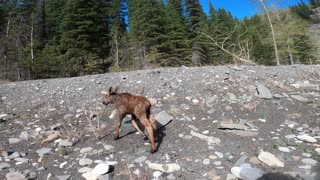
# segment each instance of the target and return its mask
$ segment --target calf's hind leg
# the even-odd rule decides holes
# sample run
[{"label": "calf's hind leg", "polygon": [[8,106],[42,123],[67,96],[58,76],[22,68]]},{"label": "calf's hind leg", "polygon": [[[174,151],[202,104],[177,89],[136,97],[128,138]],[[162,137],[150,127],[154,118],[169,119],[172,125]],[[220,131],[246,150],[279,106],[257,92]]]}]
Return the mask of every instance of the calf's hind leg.
[{"label": "calf's hind leg", "polygon": [[144,132],[142,132],[137,123],[137,119],[135,115],[132,115],[132,118],[131,123],[139,133],[140,134],[142,135],[144,140],[147,140],[147,137]]},{"label": "calf's hind leg", "polygon": [[119,114],[119,118],[117,122],[116,123],[116,131],[115,135],[114,140],[118,140],[119,138],[119,134],[122,122],[122,121],[126,114]]},{"label": "calf's hind leg", "polygon": [[150,123],[149,123],[146,115],[141,115],[143,116],[137,117],[141,120],[140,121],[145,127],[146,128],[149,135],[149,136],[151,143],[151,153],[157,152],[156,151],[155,142],[154,133],[153,129]]}]

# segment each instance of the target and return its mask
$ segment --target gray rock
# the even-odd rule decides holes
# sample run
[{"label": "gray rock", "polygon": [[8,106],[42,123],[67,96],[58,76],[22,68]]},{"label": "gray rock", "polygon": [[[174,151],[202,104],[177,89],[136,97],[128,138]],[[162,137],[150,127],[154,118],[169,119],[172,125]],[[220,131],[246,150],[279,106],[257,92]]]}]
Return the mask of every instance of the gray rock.
[{"label": "gray rock", "polygon": [[222,158],[224,157],[224,154],[220,152],[216,151],[214,152],[216,156],[217,154],[217,157]]},{"label": "gray rock", "polygon": [[50,153],[52,150],[51,148],[42,148],[36,151],[36,153],[40,156],[46,155]]},{"label": "gray rock", "polygon": [[172,121],[172,117],[164,111],[163,111],[159,113],[155,116],[155,118],[157,121],[161,126],[158,126],[158,129],[162,127],[163,126],[164,126]]},{"label": "gray rock", "polygon": [[239,166],[241,167],[236,166],[231,169],[231,173],[237,177],[241,179],[248,180],[254,180],[258,179],[262,177],[264,173],[263,171],[257,168],[251,166],[251,164],[243,164]]},{"label": "gray rock", "polygon": [[58,180],[67,180],[72,176],[70,175],[59,175],[61,176],[56,176]]},{"label": "gray rock", "polygon": [[168,180],[175,180],[176,179],[173,174],[169,174],[167,177]]},{"label": "gray rock", "polygon": [[28,163],[29,161],[29,159],[25,158],[15,158],[14,160],[18,162],[24,163]]},{"label": "gray rock", "polygon": [[235,166],[239,166],[244,163],[245,163],[246,159],[247,161],[248,156],[244,153],[237,161],[234,165]]},{"label": "gray rock", "polygon": [[280,147],[282,146],[278,147],[278,150],[283,152],[287,152],[288,153],[292,151],[287,147]]},{"label": "gray rock", "polygon": [[68,140],[62,140],[59,142],[59,146],[62,147],[69,147],[73,146],[73,142],[72,142]]},{"label": "gray rock", "polygon": [[29,135],[27,131],[24,131],[20,133],[19,138],[23,140],[28,140],[29,139]]},{"label": "gray rock", "polygon": [[176,164],[177,163],[165,164],[149,163],[148,162],[148,167],[152,169],[168,173],[171,173],[176,171],[180,171],[181,169],[180,165]]},{"label": "gray rock", "polygon": [[15,152],[13,153],[6,158],[10,159],[14,159],[20,157],[20,154],[17,152]]},{"label": "gray rock", "polygon": [[104,149],[107,151],[109,151],[114,150],[114,146],[110,145],[104,145]]},{"label": "gray rock", "polygon": [[301,160],[302,162],[303,163],[309,165],[315,166],[317,163],[317,161],[313,159],[309,158],[305,158]]},{"label": "gray rock", "polygon": [[310,143],[314,143],[318,141],[314,138],[306,134],[302,134],[304,135],[298,135],[297,138],[298,139],[302,141]]},{"label": "gray rock", "polygon": [[80,149],[80,154],[82,154],[87,153],[92,151],[94,149],[91,147],[88,147]]},{"label": "gray rock", "polygon": [[238,102],[238,100],[235,94],[231,93],[227,93],[227,99],[230,104],[233,104]]},{"label": "gray rock", "polygon": [[192,131],[191,130],[191,135],[203,140],[207,141],[208,145],[211,145],[218,144],[222,141],[218,138],[212,137],[213,136],[208,136]]},{"label": "gray rock", "polygon": [[133,161],[140,164],[144,162],[147,158],[146,156],[142,156],[138,158]]},{"label": "gray rock", "polygon": [[0,172],[2,170],[10,167],[10,164],[6,163],[2,163],[1,161],[0,166]]},{"label": "gray rock", "polygon": [[257,87],[255,95],[256,97],[264,99],[271,99],[273,97],[269,89],[263,85],[262,84],[258,84]]},{"label": "gray rock", "polygon": [[25,175],[22,174],[17,172],[9,172],[11,173],[7,173],[5,177],[6,177],[6,180],[27,180],[27,177],[26,179]]},{"label": "gray rock", "polygon": [[291,95],[292,98],[298,100],[298,101],[307,102],[305,103],[310,102],[310,100],[301,96],[297,95]]},{"label": "gray rock", "polygon": [[91,165],[93,162],[93,160],[87,158],[83,158],[79,160],[79,165],[82,166]]},{"label": "gray rock", "polygon": [[92,168],[86,167],[82,167],[84,168],[81,168],[77,171],[80,173],[84,173],[93,171],[92,170]]},{"label": "gray rock", "polygon": [[9,138],[8,142],[9,140],[9,144],[16,144],[20,142],[22,140],[19,138]]}]

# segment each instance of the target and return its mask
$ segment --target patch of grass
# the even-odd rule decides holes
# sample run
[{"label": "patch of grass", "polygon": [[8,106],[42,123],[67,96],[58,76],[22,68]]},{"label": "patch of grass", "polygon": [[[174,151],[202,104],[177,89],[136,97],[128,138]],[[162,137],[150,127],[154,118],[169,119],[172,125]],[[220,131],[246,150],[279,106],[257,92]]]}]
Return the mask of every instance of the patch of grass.
[{"label": "patch of grass", "polygon": [[319,162],[320,162],[320,153],[314,152],[313,154],[312,152],[311,158]]},{"label": "patch of grass", "polygon": [[279,145],[278,144],[274,144],[273,147],[274,149],[278,149]]}]

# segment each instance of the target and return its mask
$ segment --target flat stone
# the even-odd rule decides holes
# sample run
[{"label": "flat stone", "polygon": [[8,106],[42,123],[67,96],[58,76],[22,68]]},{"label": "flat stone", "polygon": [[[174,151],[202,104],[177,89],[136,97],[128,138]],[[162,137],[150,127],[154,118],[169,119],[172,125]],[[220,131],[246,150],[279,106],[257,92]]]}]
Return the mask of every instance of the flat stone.
[{"label": "flat stone", "polygon": [[110,151],[114,149],[114,146],[110,145],[105,145],[103,146],[106,151]]},{"label": "flat stone", "polygon": [[268,88],[261,84],[258,84],[256,90],[255,96],[259,98],[265,99],[269,99],[273,98],[273,96]]},{"label": "flat stone", "polygon": [[20,138],[9,138],[8,142],[9,140],[9,144],[16,144],[22,141],[21,140]]},{"label": "flat stone", "polygon": [[312,166],[308,164],[304,165],[301,165],[297,167],[301,169],[309,170],[313,167]]},{"label": "flat stone", "polygon": [[91,147],[88,147],[80,149],[80,154],[88,153],[89,152],[93,150],[93,148]]},{"label": "flat stone", "polygon": [[59,146],[62,147],[69,147],[73,146],[73,142],[72,142],[68,140],[62,140],[59,142]]},{"label": "flat stone", "polygon": [[82,176],[84,178],[87,180],[96,180],[101,176],[99,175],[94,173],[90,171],[90,172],[83,173]]},{"label": "flat stone", "polygon": [[287,139],[291,139],[296,138],[296,135],[292,134],[288,135],[286,135],[285,138]]},{"label": "flat stone", "polygon": [[191,135],[201,139],[207,141],[208,145],[210,146],[211,145],[218,144],[222,141],[218,138],[212,137],[213,136],[208,136],[192,131],[191,130]]},{"label": "flat stone", "polygon": [[8,114],[0,114],[0,119],[4,119],[7,115]]},{"label": "flat stone", "polygon": [[7,173],[5,177],[6,177],[6,180],[27,180],[27,177],[26,179],[25,175],[22,174],[17,172],[9,172],[11,173]]},{"label": "flat stone", "polygon": [[50,153],[52,149],[50,148],[42,148],[36,151],[36,153],[40,156],[46,155]]},{"label": "flat stone", "polygon": [[108,172],[110,168],[111,167],[107,164],[105,163],[101,163],[97,165],[92,171],[94,174],[101,175],[108,173]]},{"label": "flat stone", "polygon": [[178,164],[174,163],[166,164],[148,163],[148,167],[152,169],[168,173],[171,173],[176,171],[180,171],[181,169],[181,168]]},{"label": "flat stone", "polygon": [[138,158],[133,161],[140,164],[143,163],[146,159],[147,161],[147,157],[146,156],[142,156]]},{"label": "flat stone", "polygon": [[214,161],[213,164],[217,166],[219,166],[223,163],[220,161]]},{"label": "flat stone", "polygon": [[56,176],[58,180],[67,180],[72,176],[70,175],[59,175],[61,176]]},{"label": "flat stone", "polygon": [[297,95],[291,95],[292,98],[302,102],[307,102],[305,103],[310,102],[310,100],[304,97]]},{"label": "flat stone", "polygon": [[305,142],[311,143],[315,143],[318,141],[316,139],[306,134],[302,134],[304,135],[298,135],[297,138],[298,139]]},{"label": "flat stone", "polygon": [[302,163],[314,166],[317,164],[317,161],[313,159],[309,158],[305,158],[301,160],[302,162]]},{"label": "flat stone", "polygon": [[0,172],[2,170],[10,167],[10,164],[6,163],[0,163]]},{"label": "flat stone", "polygon": [[257,132],[252,131],[236,130],[223,130],[223,132],[232,134],[244,137],[250,137],[259,135],[259,133]]},{"label": "flat stone", "polygon": [[87,158],[83,158],[79,160],[79,165],[82,166],[91,165],[93,162],[93,160]]},{"label": "flat stone", "polygon": [[236,166],[232,168],[231,169],[231,173],[237,177],[241,179],[248,180],[254,180],[258,179],[262,177],[264,173],[263,171],[257,168],[251,166],[251,164],[243,164],[239,166],[241,167]]},{"label": "flat stone", "polygon": [[17,152],[15,152],[13,153],[6,158],[10,159],[14,159],[20,157],[20,154]]},{"label": "flat stone", "polygon": [[156,115],[155,118],[160,125],[159,127],[158,125],[158,129],[161,128],[161,127],[166,125],[171,122],[173,118],[167,113],[164,111],[162,111]]},{"label": "flat stone", "polygon": [[278,147],[278,150],[283,152],[287,152],[288,153],[292,151],[287,147]]},{"label": "flat stone", "polygon": [[243,130],[247,130],[248,128],[249,127],[243,124],[233,124],[225,123],[221,123],[219,129],[228,129]]},{"label": "flat stone", "polygon": [[15,158],[14,160],[18,162],[24,163],[28,163],[29,161],[29,159],[25,158]]},{"label": "flat stone", "polygon": [[284,163],[282,162],[278,159],[272,154],[268,152],[263,151],[259,154],[258,159],[269,166],[284,167]]},{"label": "flat stone", "polygon": [[93,169],[88,167],[83,167],[79,169],[78,172],[81,173],[91,172]]}]

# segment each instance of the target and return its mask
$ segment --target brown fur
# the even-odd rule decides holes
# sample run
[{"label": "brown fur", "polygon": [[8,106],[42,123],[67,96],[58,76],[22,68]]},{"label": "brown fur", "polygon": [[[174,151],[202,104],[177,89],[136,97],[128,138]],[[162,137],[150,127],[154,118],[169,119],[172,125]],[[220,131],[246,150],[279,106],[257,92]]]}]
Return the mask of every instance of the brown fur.
[{"label": "brown fur", "polygon": [[126,114],[131,114],[133,118],[131,122],[140,133],[142,131],[137,127],[136,122],[136,121],[140,121],[142,125],[146,128],[147,132],[148,132],[151,143],[151,153],[154,153],[156,151],[155,142],[155,136],[154,136],[156,128],[156,122],[154,118],[150,113],[151,104],[149,100],[146,98],[142,96],[138,96],[132,95],[128,93],[123,93],[119,94],[117,93],[118,89],[118,87],[117,86],[114,90],[111,86],[109,92],[109,94],[104,97],[103,104],[107,105],[110,104],[115,104],[117,111],[118,109],[119,118],[117,122],[116,129],[115,138],[113,139],[118,140],[119,138],[119,132],[121,127],[122,121]]}]

